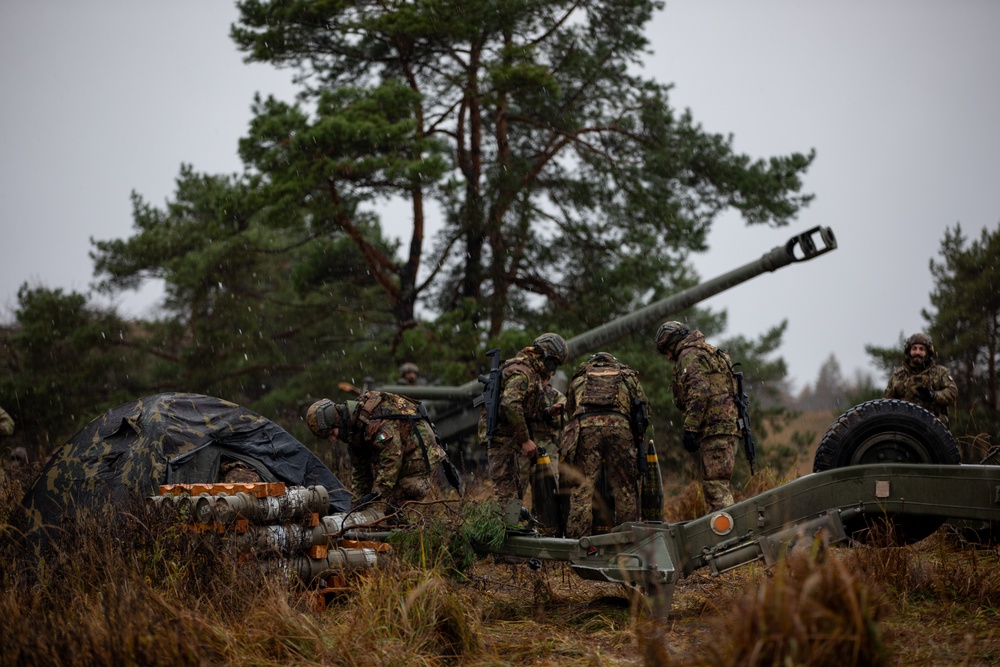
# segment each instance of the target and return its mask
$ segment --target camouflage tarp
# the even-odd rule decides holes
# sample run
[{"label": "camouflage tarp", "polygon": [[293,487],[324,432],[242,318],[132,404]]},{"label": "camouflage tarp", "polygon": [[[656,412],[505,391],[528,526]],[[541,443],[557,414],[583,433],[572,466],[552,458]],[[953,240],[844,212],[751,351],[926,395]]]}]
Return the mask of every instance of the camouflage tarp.
[{"label": "camouflage tarp", "polygon": [[221,399],[196,394],[166,393],[138,399],[114,408],[84,427],[54,454],[22,499],[28,536],[41,538],[46,526],[58,526],[69,509],[94,509],[156,494],[160,484],[217,482],[222,459],[241,461],[253,468],[265,482],[281,481],[291,486],[323,485],[330,493],[330,513],[347,512],[351,505],[351,495],[331,471],[310,450],[275,423],[247,409]]}]

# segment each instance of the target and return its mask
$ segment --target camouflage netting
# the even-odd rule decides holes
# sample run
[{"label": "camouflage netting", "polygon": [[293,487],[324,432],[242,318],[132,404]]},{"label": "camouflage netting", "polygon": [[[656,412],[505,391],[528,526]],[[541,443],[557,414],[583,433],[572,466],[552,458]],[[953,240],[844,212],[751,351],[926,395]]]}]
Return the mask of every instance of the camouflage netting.
[{"label": "camouflage netting", "polygon": [[110,505],[119,505],[156,494],[159,484],[217,482],[224,461],[239,461],[253,469],[264,482],[284,482],[290,486],[323,485],[330,493],[330,513],[349,511],[352,497],[338,479],[310,450],[275,423],[247,409],[221,399],[196,394],[166,393],[138,399],[114,408],[84,427],[54,454],[22,499],[27,539],[37,542],[51,538],[49,528],[58,526],[73,509],[97,510]]}]

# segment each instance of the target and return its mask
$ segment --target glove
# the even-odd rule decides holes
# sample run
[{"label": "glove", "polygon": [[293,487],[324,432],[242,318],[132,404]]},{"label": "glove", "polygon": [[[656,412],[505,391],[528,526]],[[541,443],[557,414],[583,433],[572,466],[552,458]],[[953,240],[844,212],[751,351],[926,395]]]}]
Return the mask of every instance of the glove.
[{"label": "glove", "polygon": [[699,450],[699,443],[697,433],[690,431],[684,431],[683,444],[685,450],[689,452],[694,453]]},{"label": "glove", "polygon": [[917,396],[923,401],[928,403],[932,403],[935,397],[935,393],[924,386],[919,386],[916,390]]},{"label": "glove", "polygon": [[363,506],[372,502],[379,498],[381,494],[375,491],[373,491],[366,494],[360,498],[354,503],[353,507],[356,508]]}]

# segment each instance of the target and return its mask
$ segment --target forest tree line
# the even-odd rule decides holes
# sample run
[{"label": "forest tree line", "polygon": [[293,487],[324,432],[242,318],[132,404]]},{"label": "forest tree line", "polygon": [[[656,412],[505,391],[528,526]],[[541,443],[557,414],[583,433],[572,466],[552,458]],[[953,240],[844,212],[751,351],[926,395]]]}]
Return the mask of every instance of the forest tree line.
[{"label": "forest tree line", "polygon": [[[435,3],[354,12],[348,4],[275,3],[245,0],[230,35],[248,60],[293,69],[301,88],[296,102],[256,98],[253,118],[238,148],[245,170],[233,175],[205,174],[182,164],[172,197],[160,208],[133,192],[133,233],[128,239],[91,239],[96,290],[111,298],[152,279],[163,280],[166,295],[155,318],[131,321],[83,294],[24,284],[12,319],[2,331],[0,401],[20,425],[12,441],[44,454],[109,407],[146,395],[172,390],[214,395],[257,410],[312,445],[300,418],[305,407],[322,395],[337,399],[339,382],[392,381],[401,362],[413,361],[438,384],[465,384],[485,370],[485,350],[498,346],[508,357],[545,329],[571,337],[700,281],[689,258],[707,250],[707,235],[723,211],[735,209],[750,226],[786,227],[813,198],[801,188],[814,151],[755,160],[733,150],[732,137],[708,133],[687,113],[670,107],[667,86],[636,73],[647,45],[644,27],[662,2],[639,0],[609,0],[578,4],[514,3],[484,11],[480,2],[459,3],[443,14]],[[936,285],[925,318],[942,362],[951,367],[961,390],[953,427],[957,435],[997,434],[998,230],[969,241],[957,225],[943,238],[940,259],[929,264]],[[755,340],[725,335],[726,314],[696,307],[678,315],[727,348],[751,381],[761,439],[789,415],[785,364],[779,353],[785,320]],[[644,331],[616,343],[612,352],[643,374],[658,441],[675,445],[677,420],[664,367]],[[386,235],[383,216],[405,211],[409,234],[400,242]],[[880,373],[899,363],[902,346],[869,350]],[[851,401],[873,397],[882,379],[841,388]],[[431,216],[442,221],[440,233],[426,236]]]}]

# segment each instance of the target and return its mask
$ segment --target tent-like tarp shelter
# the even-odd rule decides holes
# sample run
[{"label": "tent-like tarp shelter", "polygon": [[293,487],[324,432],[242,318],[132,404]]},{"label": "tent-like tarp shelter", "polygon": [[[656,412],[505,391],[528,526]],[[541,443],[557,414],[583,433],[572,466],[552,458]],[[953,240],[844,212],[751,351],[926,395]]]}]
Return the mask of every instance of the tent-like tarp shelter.
[{"label": "tent-like tarp shelter", "polygon": [[70,509],[92,510],[156,494],[161,484],[217,482],[223,461],[241,461],[255,470],[264,482],[284,482],[290,486],[322,485],[329,491],[330,513],[347,512],[351,505],[351,495],[331,471],[310,450],[275,423],[254,412],[224,400],[199,394],[167,393],[140,398],[112,409],[83,428],[55,453],[22,499],[27,521],[27,536],[41,538],[49,527],[58,526]]}]

